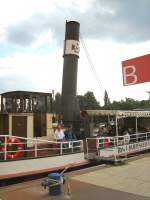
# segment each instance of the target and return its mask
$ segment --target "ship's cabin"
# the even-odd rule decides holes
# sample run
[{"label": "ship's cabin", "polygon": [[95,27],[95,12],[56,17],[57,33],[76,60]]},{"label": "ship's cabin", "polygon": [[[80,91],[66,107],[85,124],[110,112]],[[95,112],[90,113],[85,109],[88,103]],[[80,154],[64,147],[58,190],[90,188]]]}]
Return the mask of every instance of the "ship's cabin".
[{"label": "ship's cabin", "polygon": [[52,133],[51,135],[52,129],[52,93],[33,92],[27,91],[11,91],[13,92],[9,92],[3,93],[1,95],[1,101],[0,122],[0,133],[1,135],[5,134],[14,135],[22,137],[32,137],[30,138],[39,137],[43,137],[47,139],[52,137]]}]

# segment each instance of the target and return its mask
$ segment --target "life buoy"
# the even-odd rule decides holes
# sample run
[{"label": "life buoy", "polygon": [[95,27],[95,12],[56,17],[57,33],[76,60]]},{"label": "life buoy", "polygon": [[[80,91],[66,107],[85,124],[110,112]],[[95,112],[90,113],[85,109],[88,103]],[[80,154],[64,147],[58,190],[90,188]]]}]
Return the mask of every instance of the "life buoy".
[{"label": "life buoy", "polygon": [[23,149],[23,145],[20,140],[21,139],[19,139],[15,137],[9,137],[7,140],[7,145],[11,146],[14,142],[17,146],[17,148],[16,152],[9,153],[9,152],[6,154],[7,158],[12,159],[16,158],[20,156],[22,152],[21,150]]},{"label": "life buoy", "polygon": [[80,110],[80,117],[82,120],[86,120],[88,118],[88,114],[86,110],[82,110],[81,112]]}]

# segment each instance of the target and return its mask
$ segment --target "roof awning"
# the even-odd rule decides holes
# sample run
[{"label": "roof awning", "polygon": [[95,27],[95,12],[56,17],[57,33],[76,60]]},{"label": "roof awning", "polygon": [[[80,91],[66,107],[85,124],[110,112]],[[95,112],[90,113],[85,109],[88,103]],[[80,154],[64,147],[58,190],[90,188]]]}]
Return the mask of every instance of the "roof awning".
[{"label": "roof awning", "polygon": [[86,110],[87,114],[90,116],[117,116],[118,118],[129,117],[150,117],[150,111],[131,111],[127,110],[129,111],[117,110]]}]

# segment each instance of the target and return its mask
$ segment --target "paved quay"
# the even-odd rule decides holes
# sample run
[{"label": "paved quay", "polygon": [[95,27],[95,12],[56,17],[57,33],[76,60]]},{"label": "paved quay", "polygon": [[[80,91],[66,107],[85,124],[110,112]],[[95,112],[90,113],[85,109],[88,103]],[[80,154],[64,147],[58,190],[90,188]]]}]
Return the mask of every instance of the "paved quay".
[{"label": "paved quay", "polygon": [[66,173],[66,176],[70,177],[71,192],[71,196],[67,196],[65,190],[64,186],[62,186],[62,194],[58,196],[49,196],[48,191],[41,187],[41,181],[44,179],[33,180],[35,181],[30,181],[14,185],[6,186],[0,188],[0,198],[3,200],[11,200],[13,199],[18,200],[22,199],[23,200],[46,200],[50,199],[55,200],[62,200],[66,199],[79,200],[113,200],[111,199],[118,200],[150,200],[150,169],[149,171],[150,164],[150,160],[148,156],[135,160],[133,160],[124,165],[118,166],[99,166],[77,171],[73,172]]},{"label": "paved quay", "polygon": [[60,156],[51,157],[35,159],[22,160],[5,162],[0,162],[0,180],[8,178],[16,177],[33,174],[56,170],[63,169],[66,165],[71,164],[72,166],[72,167],[80,165],[83,165],[88,163],[84,158],[84,153],[75,153],[77,154],[72,154]]},{"label": "paved quay", "polygon": [[150,157],[148,156],[137,160],[131,161],[124,165],[116,166],[111,166],[113,167],[97,170],[77,176],[72,179],[80,181],[82,182],[91,184],[97,186],[109,189],[137,195],[140,195],[149,199],[150,199]]}]

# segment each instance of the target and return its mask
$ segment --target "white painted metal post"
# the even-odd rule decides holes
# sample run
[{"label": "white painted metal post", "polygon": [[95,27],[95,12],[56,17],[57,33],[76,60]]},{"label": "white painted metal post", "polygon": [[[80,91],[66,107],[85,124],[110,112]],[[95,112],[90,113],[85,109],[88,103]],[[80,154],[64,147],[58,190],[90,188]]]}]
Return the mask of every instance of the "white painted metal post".
[{"label": "white painted metal post", "polygon": [[35,157],[37,157],[37,138],[35,141],[35,145],[34,143],[35,147]]},{"label": "white painted metal post", "polygon": [[[115,143],[115,163],[117,161],[117,157],[118,147],[118,119],[116,114],[116,134],[117,142],[117,146]],[[116,141],[115,142],[116,144]]]},{"label": "white painted metal post", "polygon": [[117,143],[117,147],[118,145],[118,119],[116,114],[116,131]]},{"label": "white painted metal post", "polygon": [[7,160],[7,136],[5,136],[4,139],[4,160]]},{"label": "white painted metal post", "polygon": [[63,142],[61,142],[60,145],[60,155],[62,155],[63,151],[62,146],[63,148]]},{"label": "white painted metal post", "polygon": [[137,120],[138,118],[136,116],[136,142],[138,142],[138,131]]},{"label": "white painted metal post", "polygon": [[70,144],[68,145],[70,145],[72,149],[72,154],[73,152],[74,148],[73,150],[74,142],[70,142]]},{"label": "white painted metal post", "polygon": [[148,140],[147,133],[146,131],[146,142]]},{"label": "white painted metal post", "polygon": [[80,152],[84,151],[83,150],[83,140],[80,140]]},{"label": "white painted metal post", "polygon": [[86,158],[88,158],[88,153],[89,151],[88,146],[88,142],[86,137]]}]

